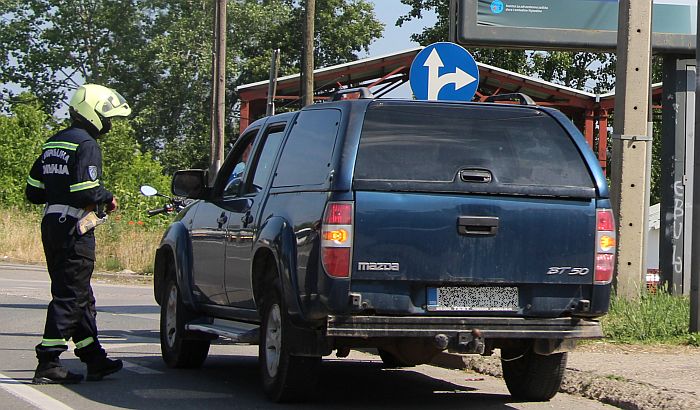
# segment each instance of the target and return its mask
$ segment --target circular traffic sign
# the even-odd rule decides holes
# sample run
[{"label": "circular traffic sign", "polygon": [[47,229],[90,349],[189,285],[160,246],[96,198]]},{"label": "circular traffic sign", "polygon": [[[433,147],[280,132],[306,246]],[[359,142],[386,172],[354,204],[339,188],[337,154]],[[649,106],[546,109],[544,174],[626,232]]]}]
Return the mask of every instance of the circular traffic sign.
[{"label": "circular traffic sign", "polygon": [[438,42],[425,47],[415,58],[411,66],[409,80],[414,96],[421,100],[437,100],[472,101],[478,87],[479,71],[476,62],[469,52],[457,44],[446,42]]}]

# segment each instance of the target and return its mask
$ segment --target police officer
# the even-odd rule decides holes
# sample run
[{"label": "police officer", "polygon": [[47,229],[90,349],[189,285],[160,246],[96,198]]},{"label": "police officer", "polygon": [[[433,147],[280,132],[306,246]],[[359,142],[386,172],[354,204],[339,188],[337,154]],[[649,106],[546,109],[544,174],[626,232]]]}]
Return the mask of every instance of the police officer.
[{"label": "police officer", "polygon": [[99,211],[103,206],[106,212],[113,212],[117,206],[115,196],[102,185],[102,156],[96,139],[110,130],[112,117],[127,117],[132,112],[124,98],[113,89],[93,84],[85,84],[77,89],[69,104],[69,113],[72,120],[71,126],[49,138],[43,146],[42,153],[34,163],[27,179],[26,194],[29,202],[46,205],[41,225],[42,238],[51,284],[52,299],[48,306],[46,322],[42,342],[36,346],[38,365],[33,380],[34,384],[64,384],[81,382],[83,376],[69,371],[60,364],[59,355],[66,350],[69,338],[75,345],[75,353],[87,366],[87,380],[98,380],[121,369],[122,361],[108,358],[97,337],[95,301],[90,283],[95,257],[95,239],[93,229],[81,234],[76,223],[91,211]]}]

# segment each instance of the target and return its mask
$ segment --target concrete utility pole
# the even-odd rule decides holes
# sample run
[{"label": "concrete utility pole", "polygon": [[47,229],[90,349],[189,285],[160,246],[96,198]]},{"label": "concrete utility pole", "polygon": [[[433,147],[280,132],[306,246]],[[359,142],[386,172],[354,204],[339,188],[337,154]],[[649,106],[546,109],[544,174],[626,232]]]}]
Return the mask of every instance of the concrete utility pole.
[{"label": "concrete utility pole", "polygon": [[[691,254],[690,309],[690,321],[689,332],[700,332],[700,216],[692,218],[692,237],[691,242],[692,250]],[[698,137],[700,130],[700,82],[696,76],[695,111],[694,155],[693,186],[693,209],[696,210],[700,209],[700,178],[700,144],[698,141]],[[700,52],[696,52],[696,71],[700,60]],[[700,32],[699,30],[696,37],[700,40]],[[698,8],[698,16],[700,16],[700,8]]]},{"label": "concrete utility pole", "polygon": [[210,183],[214,181],[216,174],[221,166],[224,155],[225,104],[225,83],[226,79],[225,75],[226,59],[226,0],[215,0],[215,5],[214,28],[213,32],[214,36],[212,75],[212,103],[210,164],[209,175]]},{"label": "concrete utility pole", "polygon": [[652,1],[628,0],[620,0],[618,29],[615,116],[614,123],[612,173],[613,204],[618,222],[618,249],[616,273],[617,294],[626,298],[638,297],[644,285],[646,270],[646,236],[649,201],[649,183],[651,175],[650,159],[652,132],[648,124],[650,89],[651,30],[652,12]]},{"label": "concrete utility pole", "polygon": [[315,11],[315,0],[306,0],[306,17],[304,31],[304,40],[302,66],[302,83],[301,87],[302,95],[302,106],[307,106],[313,104],[314,86],[314,39],[315,27],[314,23]]}]

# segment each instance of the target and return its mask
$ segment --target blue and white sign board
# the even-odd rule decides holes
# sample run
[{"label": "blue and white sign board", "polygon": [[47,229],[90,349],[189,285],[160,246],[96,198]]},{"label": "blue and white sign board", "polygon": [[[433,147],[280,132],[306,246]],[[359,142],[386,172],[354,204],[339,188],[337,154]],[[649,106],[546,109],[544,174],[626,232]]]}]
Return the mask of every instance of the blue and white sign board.
[{"label": "blue and white sign board", "polygon": [[434,100],[471,101],[477,89],[479,80],[479,72],[477,64],[469,52],[457,44],[446,42],[438,42],[430,45],[423,49],[415,58],[411,66],[409,79],[412,92],[418,100]]}]

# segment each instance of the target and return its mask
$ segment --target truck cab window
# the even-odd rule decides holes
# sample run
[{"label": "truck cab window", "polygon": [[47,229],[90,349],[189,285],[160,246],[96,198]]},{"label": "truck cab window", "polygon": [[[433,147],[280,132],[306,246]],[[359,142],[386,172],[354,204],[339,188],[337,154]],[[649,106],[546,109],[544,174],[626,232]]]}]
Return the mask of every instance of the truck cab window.
[{"label": "truck cab window", "polygon": [[245,147],[241,156],[235,161],[235,165],[231,173],[228,178],[223,192],[224,196],[236,195],[242,182],[244,173],[248,162],[250,153],[253,145],[252,141]]},{"label": "truck cab window", "polygon": [[263,145],[262,149],[258,150],[258,155],[255,161],[252,182],[246,191],[248,193],[256,193],[261,191],[266,185],[270,178],[276,156],[281,144],[285,129],[284,125],[271,127],[262,141]]}]

